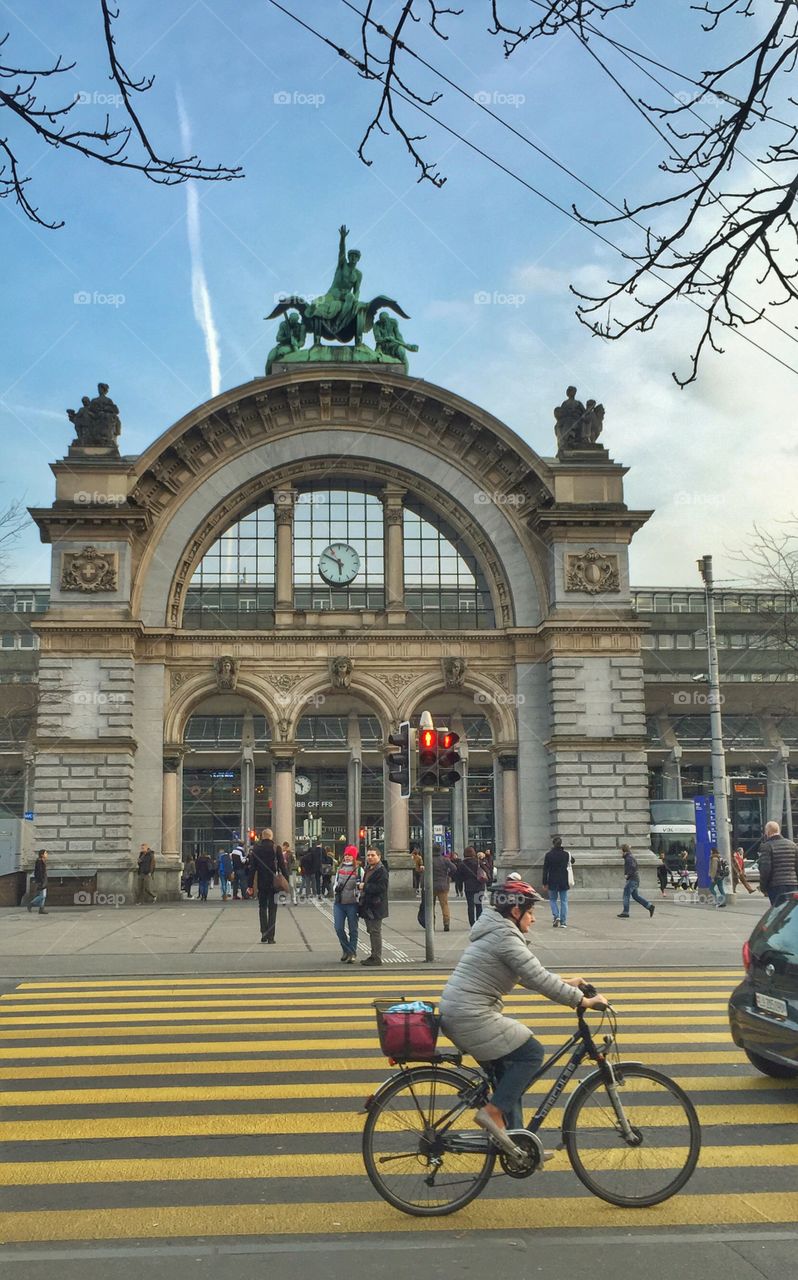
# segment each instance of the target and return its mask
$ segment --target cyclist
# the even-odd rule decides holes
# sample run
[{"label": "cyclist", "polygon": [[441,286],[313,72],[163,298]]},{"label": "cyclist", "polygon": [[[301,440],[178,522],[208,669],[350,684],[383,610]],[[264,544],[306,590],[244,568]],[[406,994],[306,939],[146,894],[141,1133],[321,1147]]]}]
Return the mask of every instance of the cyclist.
[{"label": "cyclist", "polygon": [[441,1026],[446,1035],[462,1050],[473,1056],[481,1065],[490,1067],[498,1080],[491,1101],[475,1113],[475,1120],[506,1152],[518,1154],[506,1129],[523,1129],[522,1096],[538,1072],[545,1056],[543,1047],[526,1026],[503,1015],[503,998],[518,984],[562,1004],[581,1009],[606,1007],[607,1001],[598,994],[588,999],[579,988],[582,978],[564,980],[546,970],[529,948],[525,937],[534,921],[534,906],[542,900],[533,887],[515,874],[494,889],[492,906],[485,910],[470,932],[470,942],[443,990],[440,1002]]}]

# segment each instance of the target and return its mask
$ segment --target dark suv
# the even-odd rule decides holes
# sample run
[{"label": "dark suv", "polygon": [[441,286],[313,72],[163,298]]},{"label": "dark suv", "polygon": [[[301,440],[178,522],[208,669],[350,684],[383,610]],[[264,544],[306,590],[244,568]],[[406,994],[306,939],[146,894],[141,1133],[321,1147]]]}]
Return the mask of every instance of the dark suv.
[{"label": "dark suv", "polygon": [[756,926],[743,948],[743,961],[747,975],[730,996],[729,1014],[732,1037],[735,1043],[742,1048],[753,1065],[767,1075],[783,1078],[798,1078],[798,893],[778,906],[770,908]]}]

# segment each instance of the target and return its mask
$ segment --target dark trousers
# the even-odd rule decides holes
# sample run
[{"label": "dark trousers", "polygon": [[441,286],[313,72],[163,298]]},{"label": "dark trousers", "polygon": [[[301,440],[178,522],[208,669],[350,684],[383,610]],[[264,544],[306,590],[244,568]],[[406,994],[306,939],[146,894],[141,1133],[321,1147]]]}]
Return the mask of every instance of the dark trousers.
[{"label": "dark trousers", "polygon": [[237,897],[240,891],[240,897],[245,898],[249,884],[249,878],[246,868],[241,868],[234,871],[233,890],[233,896]]},{"label": "dark trousers", "polygon": [[465,890],[465,896],[467,905],[468,919],[469,925],[472,926],[481,915],[482,911],[482,889],[473,891]]},{"label": "dark trousers", "polygon": [[277,910],[277,898],[275,893],[271,892],[266,895],[259,895],[258,902],[261,933],[262,940],[274,940]]},{"label": "dark trousers", "polygon": [[515,1129],[523,1127],[523,1112],[522,1099],[525,1091],[538,1072],[544,1060],[545,1054],[543,1046],[533,1035],[517,1049],[489,1064],[498,1080],[496,1089],[491,1100],[492,1104],[502,1111],[508,1128]]}]

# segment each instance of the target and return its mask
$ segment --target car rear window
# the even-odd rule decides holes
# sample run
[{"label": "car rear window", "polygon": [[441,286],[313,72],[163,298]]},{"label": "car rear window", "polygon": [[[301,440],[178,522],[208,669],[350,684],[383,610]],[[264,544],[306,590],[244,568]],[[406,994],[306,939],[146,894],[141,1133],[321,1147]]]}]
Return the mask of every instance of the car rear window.
[{"label": "car rear window", "polygon": [[788,901],[771,910],[757,927],[751,939],[751,950],[759,956],[765,951],[774,951],[788,954],[794,957],[798,956],[798,899],[791,897]]}]

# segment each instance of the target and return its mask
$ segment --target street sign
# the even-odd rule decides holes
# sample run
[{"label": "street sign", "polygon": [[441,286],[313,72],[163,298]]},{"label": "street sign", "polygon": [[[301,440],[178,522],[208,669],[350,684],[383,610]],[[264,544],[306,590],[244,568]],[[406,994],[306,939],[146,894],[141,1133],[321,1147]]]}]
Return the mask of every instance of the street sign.
[{"label": "street sign", "polygon": [[696,867],[698,888],[707,888],[710,884],[709,871],[710,849],[717,846],[717,831],[715,801],[715,796],[696,796],[694,800],[696,823]]},{"label": "street sign", "polygon": [[35,813],[32,811],[26,811],[23,816],[24,820],[31,821],[35,820]]}]

